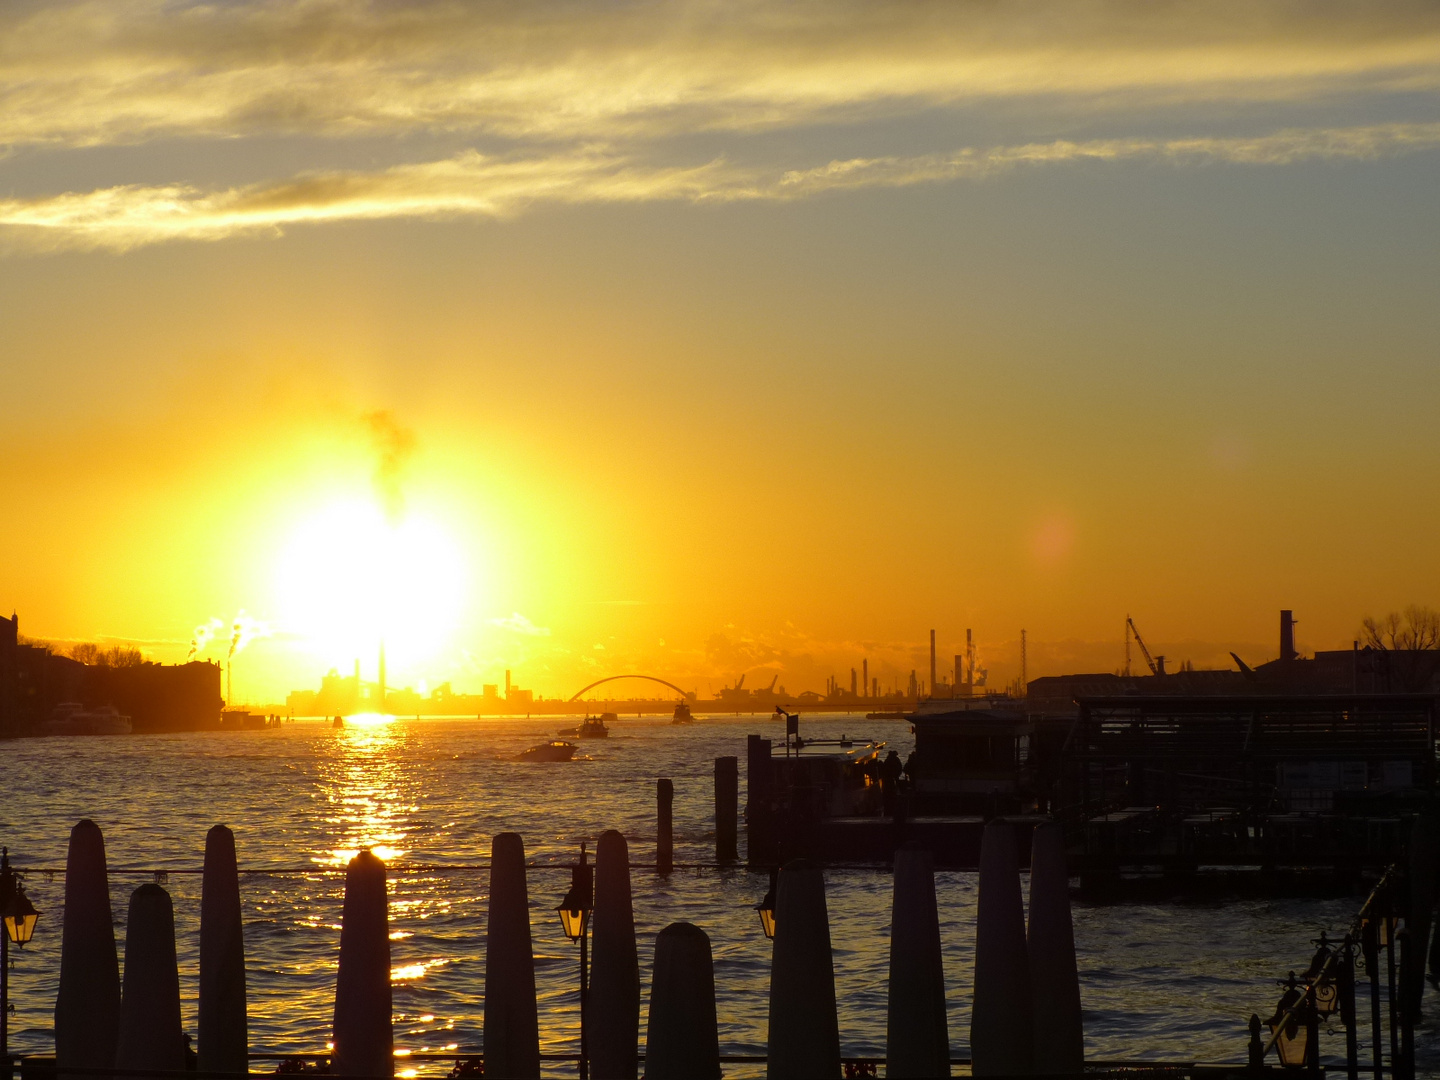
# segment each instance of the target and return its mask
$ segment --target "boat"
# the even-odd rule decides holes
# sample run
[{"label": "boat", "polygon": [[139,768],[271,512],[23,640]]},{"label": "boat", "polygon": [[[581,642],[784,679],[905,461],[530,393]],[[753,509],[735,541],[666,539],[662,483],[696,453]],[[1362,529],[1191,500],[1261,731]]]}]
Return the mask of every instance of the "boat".
[{"label": "boat", "polygon": [[332,727],[336,729],[345,728],[343,716],[337,715],[333,718]]},{"label": "boat", "polygon": [[519,760],[534,762],[562,762],[572,760],[576,748],[574,744],[563,740],[553,740],[547,743],[538,744],[526,750],[519,755]]},{"label": "boat", "polygon": [[693,724],[694,720],[688,702],[682,700],[676,704],[673,715],[672,724],[677,725]]},{"label": "boat", "polygon": [[586,717],[582,723],[574,728],[562,730],[559,734],[563,736],[583,738],[606,738],[609,734],[609,729],[605,722],[618,720],[617,713],[605,713],[600,717]]},{"label": "boat", "polygon": [[55,706],[51,716],[41,726],[40,735],[49,736],[121,735],[133,732],[131,718],[118,712],[114,706],[108,705],[88,709],[78,702],[64,702]]}]

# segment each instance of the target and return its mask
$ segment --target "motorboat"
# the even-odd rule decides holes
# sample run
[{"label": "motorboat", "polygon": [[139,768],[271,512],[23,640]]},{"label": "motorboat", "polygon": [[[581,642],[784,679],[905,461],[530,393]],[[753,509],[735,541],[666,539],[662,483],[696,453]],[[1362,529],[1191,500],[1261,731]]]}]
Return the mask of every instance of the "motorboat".
[{"label": "motorboat", "polygon": [[118,712],[114,706],[108,705],[87,709],[83,704],[75,702],[64,702],[55,706],[51,716],[41,724],[40,735],[52,736],[126,735],[132,732],[131,718]]},{"label": "motorboat", "polygon": [[613,713],[605,713],[600,717],[586,717],[582,723],[574,728],[564,730],[559,733],[563,736],[585,738],[606,738],[609,734],[609,728],[606,723],[607,720],[614,721],[618,719],[617,714]]},{"label": "motorboat", "polygon": [[547,743],[538,744],[522,752],[519,756],[519,760],[533,762],[563,762],[572,760],[576,748],[574,744],[563,740],[553,740]]},{"label": "motorboat", "polygon": [[693,724],[694,720],[688,702],[682,700],[676,704],[672,720],[672,724],[677,725]]}]

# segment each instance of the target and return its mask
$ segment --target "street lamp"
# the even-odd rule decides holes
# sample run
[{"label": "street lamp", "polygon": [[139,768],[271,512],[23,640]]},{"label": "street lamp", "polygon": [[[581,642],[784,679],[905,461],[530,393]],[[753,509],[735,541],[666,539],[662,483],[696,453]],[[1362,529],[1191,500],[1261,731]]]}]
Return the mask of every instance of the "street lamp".
[{"label": "street lamp", "polygon": [[0,916],[3,916],[4,933],[0,935],[0,1060],[8,1071],[10,1062],[8,1048],[8,1019],[10,1006],[8,991],[9,947],[12,942],[21,948],[31,940],[39,914],[25,895],[22,886],[10,867],[7,848],[0,848]]},{"label": "street lamp", "polygon": [[557,909],[567,938],[580,943],[580,1055],[579,1072],[580,1080],[588,1080],[588,1054],[585,1025],[588,994],[588,970],[587,941],[588,917],[593,905],[593,883],[591,869],[586,860],[585,846],[582,842],[580,863],[572,868],[572,882],[569,890]]},{"label": "street lamp", "polygon": [[17,881],[15,889],[15,897],[3,920],[8,941],[22,947],[31,940],[39,913],[33,906]]},{"label": "street lamp", "polygon": [[1286,989],[1269,1024],[1282,1065],[1294,1067],[1305,1065],[1311,1051],[1309,1014],[1313,1009],[1313,1004],[1307,1000],[1308,994],[1292,971],[1289,978],[1281,983]]},{"label": "street lamp", "polygon": [[755,907],[761,923],[763,933],[767,939],[774,939],[776,924],[775,914],[776,898],[777,871],[772,869],[770,875],[770,886],[764,897]]}]

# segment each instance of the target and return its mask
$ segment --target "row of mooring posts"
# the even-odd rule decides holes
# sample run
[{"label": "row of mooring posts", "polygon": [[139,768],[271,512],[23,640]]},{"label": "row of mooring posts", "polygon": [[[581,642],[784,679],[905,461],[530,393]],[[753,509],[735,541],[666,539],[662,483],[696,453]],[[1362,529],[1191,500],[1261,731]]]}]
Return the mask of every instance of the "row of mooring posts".
[{"label": "row of mooring posts", "polygon": [[[1029,926],[1025,927],[1014,826],[997,820],[984,829],[977,921],[972,1046],[974,1076],[1079,1074],[1083,1066],[1083,1039],[1064,853],[1059,825],[1040,825],[1033,843]],[[122,985],[111,921],[104,843],[98,826],[84,819],[71,831],[55,1028],[57,1068],[183,1071],[186,1067],[172,905],[159,884],[141,885],[130,898]],[[793,860],[778,872],[769,1010],[768,1075],[780,1080],[841,1074],[840,1037],[823,869],[807,860]],[[894,860],[887,1025],[887,1076],[949,1077],[951,1064],[939,911],[931,855],[908,844]],[[634,1080],[640,1074],[641,990],[627,839],[612,829],[598,839],[592,902],[587,875],[581,903],[589,906],[593,953],[582,1011],[581,1073],[599,1080]],[[347,867],[334,1010],[331,1073],[349,1077],[394,1076],[386,867],[368,850],[355,855]],[[540,1075],[540,1032],[524,849],[520,835],[506,832],[492,839],[483,1023],[485,1076],[530,1079]],[[709,936],[699,927],[680,921],[657,934],[645,1037],[645,1077],[717,1079],[721,1075],[713,959]],[[207,836],[202,892],[198,1067],[203,1072],[238,1073],[247,1071],[245,970],[236,856],[231,831],[218,825]]]},{"label": "row of mooring posts", "polygon": [[[57,1069],[186,1070],[187,1041],[182,1028],[173,910],[169,894],[158,884],[144,884],[132,893],[127,914],[125,964],[122,984],[113,929],[103,835],[94,822],[85,818],[72,829],[68,848],[59,983],[54,1022]],[[244,955],[234,835],[225,826],[215,826],[207,836],[202,889],[200,956],[198,1069],[211,1072],[245,1072],[248,1066]]]}]

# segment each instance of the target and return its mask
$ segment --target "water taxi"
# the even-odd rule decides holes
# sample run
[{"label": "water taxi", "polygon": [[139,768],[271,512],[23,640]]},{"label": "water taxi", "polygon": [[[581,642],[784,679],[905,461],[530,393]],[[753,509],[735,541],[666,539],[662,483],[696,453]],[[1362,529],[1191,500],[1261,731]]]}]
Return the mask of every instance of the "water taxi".
[{"label": "water taxi", "polygon": [[554,740],[547,743],[540,744],[523,751],[519,756],[519,760],[535,762],[562,762],[572,760],[576,748],[574,744],[563,740]]}]

